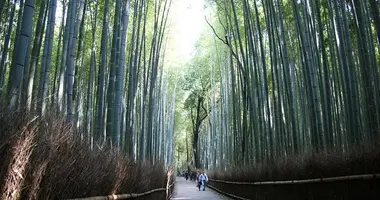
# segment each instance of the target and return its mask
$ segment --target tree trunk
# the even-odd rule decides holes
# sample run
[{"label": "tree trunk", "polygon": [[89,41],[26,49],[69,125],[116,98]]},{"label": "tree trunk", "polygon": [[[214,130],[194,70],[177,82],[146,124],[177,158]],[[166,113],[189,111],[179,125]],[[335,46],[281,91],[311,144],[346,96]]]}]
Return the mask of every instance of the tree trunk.
[{"label": "tree trunk", "polygon": [[112,139],[117,146],[119,149],[120,147],[120,140],[121,130],[120,132],[121,124],[121,103],[123,91],[124,72],[125,66],[125,60],[126,48],[127,38],[126,38],[128,30],[129,22],[130,8],[130,0],[127,0],[127,1],[123,10],[122,26],[121,37],[121,46],[120,57],[119,66],[116,75],[116,84],[115,105],[114,111],[115,125],[115,130]]},{"label": "tree trunk", "polygon": [[[1,101],[3,96],[4,84],[6,68],[6,63],[8,55],[8,51],[10,43],[12,31],[13,29],[13,23],[15,12],[15,7],[14,3],[10,12],[9,24],[8,28],[7,33],[4,40],[4,45],[2,51],[0,66],[0,103]],[[0,13],[1,15],[1,11],[0,9]],[[4,4],[5,0],[3,2]]]},{"label": "tree trunk", "polygon": [[34,9],[35,1],[33,0],[28,0],[24,6],[24,11],[21,25],[20,34],[18,35],[13,54],[14,58],[12,62],[10,76],[8,84],[8,89],[7,93],[8,97],[9,107],[12,111],[16,109],[17,103],[19,97],[21,84],[23,76],[23,67],[24,67],[27,50],[30,40],[30,35],[32,30],[33,18]]},{"label": "tree trunk", "polygon": [[62,40],[64,27],[64,21],[66,14],[66,0],[63,0],[62,5],[63,3],[62,14],[63,14],[60,25],[60,29],[58,37],[59,38],[58,41],[57,52],[55,62],[55,73],[53,83],[52,93],[52,97],[51,102],[54,104],[58,105],[58,100],[57,102],[58,96],[57,87],[57,78],[59,78],[58,75],[60,63],[59,60]]},{"label": "tree trunk", "polygon": [[108,14],[109,6],[109,0],[106,0],[104,5],[103,24],[101,40],[100,64],[99,68],[98,79],[97,110],[97,118],[96,122],[97,126],[95,136],[95,140],[99,141],[100,143],[103,138],[104,126],[104,98],[105,70],[107,62],[107,54],[108,36],[109,16],[109,12]]},{"label": "tree trunk", "polygon": [[53,45],[54,32],[55,22],[56,9],[57,5],[57,0],[50,0],[49,9],[49,14],[47,26],[47,33],[45,34],[45,38],[44,51],[41,70],[40,83],[40,99],[38,103],[39,105],[39,111],[43,116],[45,113],[46,107],[46,103],[48,98],[48,94],[50,78],[51,64]]}]

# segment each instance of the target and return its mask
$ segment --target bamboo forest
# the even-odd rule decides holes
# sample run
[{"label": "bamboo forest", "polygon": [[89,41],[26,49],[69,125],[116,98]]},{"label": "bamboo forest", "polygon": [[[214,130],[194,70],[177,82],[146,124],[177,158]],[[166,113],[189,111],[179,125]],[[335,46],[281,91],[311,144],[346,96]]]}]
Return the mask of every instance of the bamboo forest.
[{"label": "bamboo forest", "polygon": [[8,200],[29,199],[218,199],[290,199],[380,199],[380,74],[380,0],[0,0],[0,199]]}]

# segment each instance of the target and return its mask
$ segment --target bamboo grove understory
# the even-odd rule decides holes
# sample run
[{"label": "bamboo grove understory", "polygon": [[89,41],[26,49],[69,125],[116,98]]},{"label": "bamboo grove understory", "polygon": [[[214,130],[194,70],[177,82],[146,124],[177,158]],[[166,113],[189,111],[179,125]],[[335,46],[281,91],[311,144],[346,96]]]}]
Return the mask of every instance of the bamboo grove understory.
[{"label": "bamboo grove understory", "polygon": [[150,160],[155,163],[161,162],[167,165],[172,163],[172,154],[175,101],[163,71],[163,61],[167,29],[166,25],[172,0],[24,0],[0,0],[1,27],[0,32],[1,55],[0,60],[0,97],[2,105],[11,111],[27,111],[43,116],[48,112],[64,117],[81,135],[82,140],[93,148],[101,148],[105,145],[111,145],[138,160]]}]

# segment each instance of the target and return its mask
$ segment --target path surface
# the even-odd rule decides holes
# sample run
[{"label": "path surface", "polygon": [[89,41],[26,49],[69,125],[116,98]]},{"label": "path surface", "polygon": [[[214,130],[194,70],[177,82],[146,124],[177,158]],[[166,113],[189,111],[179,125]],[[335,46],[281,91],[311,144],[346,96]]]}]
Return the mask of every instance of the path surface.
[{"label": "path surface", "polygon": [[206,191],[199,191],[197,187],[195,182],[190,180],[186,181],[183,177],[177,177],[176,179],[176,183],[173,198],[172,196],[171,200],[231,200],[231,199],[216,192],[206,186]]}]

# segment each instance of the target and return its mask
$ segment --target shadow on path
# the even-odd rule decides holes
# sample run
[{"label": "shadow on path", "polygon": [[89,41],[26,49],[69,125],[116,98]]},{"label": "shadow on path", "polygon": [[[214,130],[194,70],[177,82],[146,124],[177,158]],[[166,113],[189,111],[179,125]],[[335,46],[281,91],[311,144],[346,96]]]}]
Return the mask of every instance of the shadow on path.
[{"label": "shadow on path", "polygon": [[197,187],[195,181],[189,181],[191,180],[186,181],[183,177],[177,177],[176,180],[175,188],[173,196],[170,200],[231,200],[231,199],[216,192],[206,186],[206,191],[199,191]]}]

